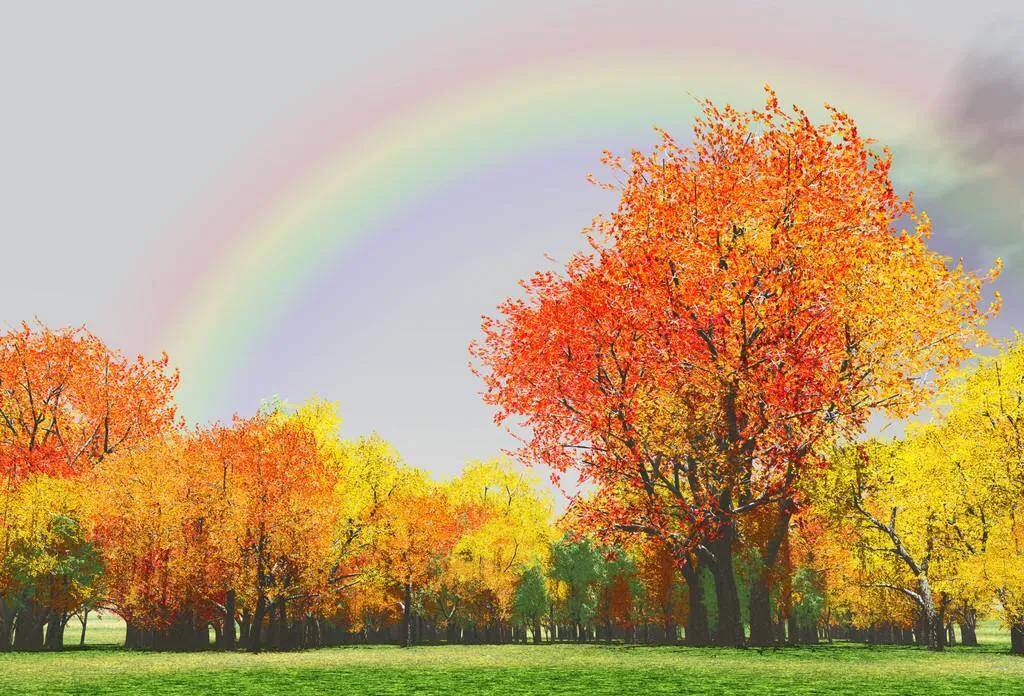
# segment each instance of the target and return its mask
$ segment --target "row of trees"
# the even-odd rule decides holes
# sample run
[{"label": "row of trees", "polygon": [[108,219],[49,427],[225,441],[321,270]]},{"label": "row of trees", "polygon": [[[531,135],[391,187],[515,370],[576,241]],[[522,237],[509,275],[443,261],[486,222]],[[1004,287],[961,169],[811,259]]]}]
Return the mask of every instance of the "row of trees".
[{"label": "row of trees", "polygon": [[480,631],[509,626],[516,580],[524,568],[546,562],[553,536],[551,497],[541,494],[532,479],[502,460],[469,464],[457,479],[440,484],[409,465],[379,436],[342,440],[335,405],[314,399],[296,408],[277,402],[267,404],[254,416],[191,431],[175,419],[172,395],[177,379],[165,361],[128,360],[82,329],[54,330],[26,326],[0,337],[0,474],[0,649],[60,649],[68,619],[94,608],[111,609],[126,620],[128,647],[186,649],[208,647],[210,630],[221,648],[314,645],[360,631],[366,636],[399,622],[408,643],[428,612],[434,626],[464,631],[469,623]]},{"label": "row of trees", "polygon": [[379,436],[343,440],[335,405],[315,399],[297,407],[269,402],[254,416],[190,431],[175,418],[172,396],[178,377],[167,369],[167,359],[129,361],[83,329],[52,330],[25,326],[0,336],[0,412],[3,485],[0,512],[0,649],[61,649],[68,620],[76,616],[85,624],[91,610],[113,611],[127,622],[126,646],[144,649],[207,649],[212,644],[221,649],[285,649],[354,641],[508,642],[514,640],[633,640],[676,642],[687,615],[687,591],[671,554],[650,542],[612,547],[587,538],[572,516],[556,527],[549,493],[505,459],[471,463],[452,481],[438,482],[409,465]]},{"label": "row of trees", "polygon": [[820,564],[821,575],[839,596],[851,597],[881,621],[883,612],[893,621],[930,631],[929,644],[941,648],[952,622],[960,623],[965,642],[973,642],[977,614],[998,606],[1003,623],[1010,628],[1013,653],[1024,653],[1024,523],[1020,507],[1024,497],[1024,344],[1019,341],[1004,346],[998,355],[980,360],[976,367],[949,386],[937,402],[938,413],[931,424],[911,427],[905,437],[890,441],[872,441],[839,447],[831,453],[829,471],[811,484],[812,507],[807,514],[821,521],[821,546],[841,550],[852,545],[852,552],[832,553],[830,562]]},{"label": "row of trees", "polygon": [[[161,424],[135,440],[121,436],[116,448],[97,446],[71,467],[61,446],[51,458],[6,458],[0,574],[4,649],[60,649],[69,618],[86,619],[91,609],[112,610],[125,619],[129,648],[202,649],[229,649],[294,648],[350,642],[615,641],[705,644],[722,641],[718,580],[697,551],[682,564],[674,548],[647,530],[594,528],[594,509],[611,503],[600,488],[578,500],[563,519],[553,525],[551,499],[508,460],[472,463],[455,479],[441,484],[403,462],[379,436],[344,441],[334,405],[314,399],[296,408],[270,402],[254,417],[190,432],[177,427],[165,402],[157,410]],[[832,448],[820,475],[803,479],[795,489],[801,500],[786,528],[767,582],[772,642],[803,643],[838,637],[884,642],[946,643],[958,623],[962,642],[974,645],[976,619],[998,606],[1020,652],[1024,585],[1017,518],[1023,475],[1024,345],[1014,344],[954,380],[941,393],[935,423],[911,428],[903,440],[863,442]],[[736,521],[734,573],[741,637],[754,636],[757,585],[766,581],[761,553],[773,518],[749,513]],[[34,437],[83,446],[84,410],[28,418],[8,400],[2,416],[12,424],[41,423]],[[31,349],[56,340],[92,339],[84,331],[19,330],[4,337],[19,347],[8,356],[46,355]],[[22,370],[8,385],[19,384],[26,404],[43,403],[59,386],[46,384],[53,362],[44,371]],[[91,432],[127,432],[124,423],[102,408]],[[147,364],[146,380],[174,387],[161,362]],[[24,452],[34,452],[30,426]]]},{"label": "row of trees", "polygon": [[[68,617],[97,606],[111,609],[126,619],[129,647],[190,649],[210,646],[255,650],[362,641],[643,640],[738,646],[848,638],[945,646],[956,622],[967,644],[978,616],[999,607],[1017,652],[1024,652],[1024,578],[1017,504],[1024,492],[1024,348],[1011,343],[964,374],[957,369],[989,340],[983,328],[1000,300],[983,309],[984,288],[999,272],[976,274],[929,249],[930,221],[892,189],[888,151],[875,152],[848,115],[832,108],[821,125],[799,110],[783,111],[770,90],[764,109],[744,112],[707,103],[688,147],[667,136],[650,156],[634,152],[629,165],[608,154],[622,198],[617,211],[588,231],[592,252],[524,283],[526,294],[503,304],[470,350],[498,419],[519,425],[522,460],[579,478],[583,490],[558,525],[534,481],[503,460],[471,464],[454,481],[438,482],[407,464],[381,438],[341,439],[335,406],[315,399],[296,408],[276,401],[228,424],[188,430],[175,417],[172,395],[177,381],[166,361],[128,360],[85,331],[23,327],[0,337],[0,648],[60,648]],[[935,417],[895,441],[864,440],[870,419],[904,419],[932,404]]]}]

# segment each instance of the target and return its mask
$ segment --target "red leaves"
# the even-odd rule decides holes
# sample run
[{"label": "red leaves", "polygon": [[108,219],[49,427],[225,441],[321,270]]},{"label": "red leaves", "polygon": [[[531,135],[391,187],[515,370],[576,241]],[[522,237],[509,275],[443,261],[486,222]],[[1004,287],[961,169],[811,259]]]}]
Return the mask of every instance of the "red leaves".
[{"label": "red leaves", "polygon": [[919,404],[930,389],[926,376],[960,362],[980,333],[985,317],[978,309],[981,279],[947,264],[924,245],[927,227],[903,234],[894,226],[914,210],[910,200],[897,197],[889,179],[891,154],[873,152],[849,116],[830,107],[830,120],[815,126],[799,108],[785,114],[770,89],[764,111],[741,112],[707,102],[691,147],[683,147],[666,134],[650,156],[633,153],[631,170],[607,153],[603,160],[625,179],[619,208],[587,234],[595,253],[572,259],[564,275],[538,274],[525,284],[527,299],[504,302],[500,318],[483,321],[483,339],[470,348],[500,422],[517,416],[527,432],[522,456],[561,471],[572,469],[601,486],[600,513],[606,525],[642,523],[665,534],[693,540],[695,527],[790,496],[802,472],[816,469],[818,448],[836,438],[858,433],[872,411],[883,407],[899,415]]},{"label": "red leaves", "polygon": [[64,476],[81,472],[111,452],[157,433],[174,421],[172,394],[178,382],[177,372],[169,374],[167,356],[149,362],[140,356],[132,360],[106,347],[101,341],[83,328],[53,331],[41,325],[35,327],[25,324],[0,336],[0,474],[16,480],[35,472]]}]

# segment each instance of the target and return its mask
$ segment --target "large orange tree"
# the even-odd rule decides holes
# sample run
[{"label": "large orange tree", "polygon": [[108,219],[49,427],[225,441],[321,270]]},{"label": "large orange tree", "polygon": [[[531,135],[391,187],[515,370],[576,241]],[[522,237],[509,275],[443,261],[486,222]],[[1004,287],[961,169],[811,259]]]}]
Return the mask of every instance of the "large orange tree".
[{"label": "large orange tree", "polygon": [[[525,428],[523,456],[562,472],[570,470],[608,490],[624,487],[648,497],[649,505],[600,506],[598,525],[635,527],[662,539],[681,557],[696,550],[712,572],[718,602],[718,642],[743,642],[733,561],[741,515],[765,508],[776,520],[756,549],[765,571],[756,573],[751,588],[751,642],[771,641],[768,577],[796,506],[799,479],[819,464],[821,445],[861,431],[871,414],[881,409],[895,415],[911,414],[949,366],[958,365],[981,335],[987,313],[979,305],[985,280],[929,249],[930,220],[892,188],[889,151],[875,151],[849,116],[829,106],[825,123],[815,124],[802,110],[783,111],[770,90],[764,109],[745,112],[705,103],[688,146],[666,134],[651,154],[634,153],[628,164],[609,154],[604,159],[618,175],[619,207],[610,217],[597,219],[587,236],[593,252],[573,258],[562,273],[542,272],[524,282],[525,296],[504,301],[497,318],[484,318],[482,339],[471,348],[499,422],[512,418]],[[629,512],[643,509],[639,524]]]}]

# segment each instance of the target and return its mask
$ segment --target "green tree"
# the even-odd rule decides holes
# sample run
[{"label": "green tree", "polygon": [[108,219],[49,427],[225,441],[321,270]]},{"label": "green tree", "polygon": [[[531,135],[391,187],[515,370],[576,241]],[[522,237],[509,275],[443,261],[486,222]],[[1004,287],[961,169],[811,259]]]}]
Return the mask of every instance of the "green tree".
[{"label": "green tree", "polygon": [[513,615],[514,619],[530,627],[535,643],[541,644],[541,631],[540,620],[542,615],[548,610],[549,600],[543,569],[538,565],[534,565],[525,569],[515,589],[513,601]]},{"label": "green tree", "polygon": [[596,613],[598,598],[598,590],[606,577],[605,561],[599,549],[586,539],[576,541],[566,538],[553,545],[550,575],[553,580],[562,584],[565,591],[565,614],[573,627],[574,637],[578,643],[583,640],[583,628],[592,620]]}]

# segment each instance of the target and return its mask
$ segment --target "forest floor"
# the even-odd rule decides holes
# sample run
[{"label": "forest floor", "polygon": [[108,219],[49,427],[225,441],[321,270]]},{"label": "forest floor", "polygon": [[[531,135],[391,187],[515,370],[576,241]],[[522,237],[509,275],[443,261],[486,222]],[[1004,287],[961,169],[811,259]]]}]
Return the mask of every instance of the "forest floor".
[{"label": "forest floor", "polygon": [[[1006,634],[989,626],[979,636],[983,643],[978,649],[957,647],[938,654],[912,647],[848,644],[757,650],[581,645],[428,646],[405,649],[388,646],[345,647],[277,654],[209,653],[188,654],[127,652],[117,648],[119,623],[110,618],[95,622],[91,618],[86,648],[69,647],[64,653],[0,654],[0,694],[138,694],[155,695],[314,694],[555,694],[559,696],[609,694],[776,694],[790,696],[813,694],[869,696],[873,694],[939,696],[1024,694],[1024,658],[1010,657]],[[67,631],[68,643],[77,636],[72,622]]]}]

